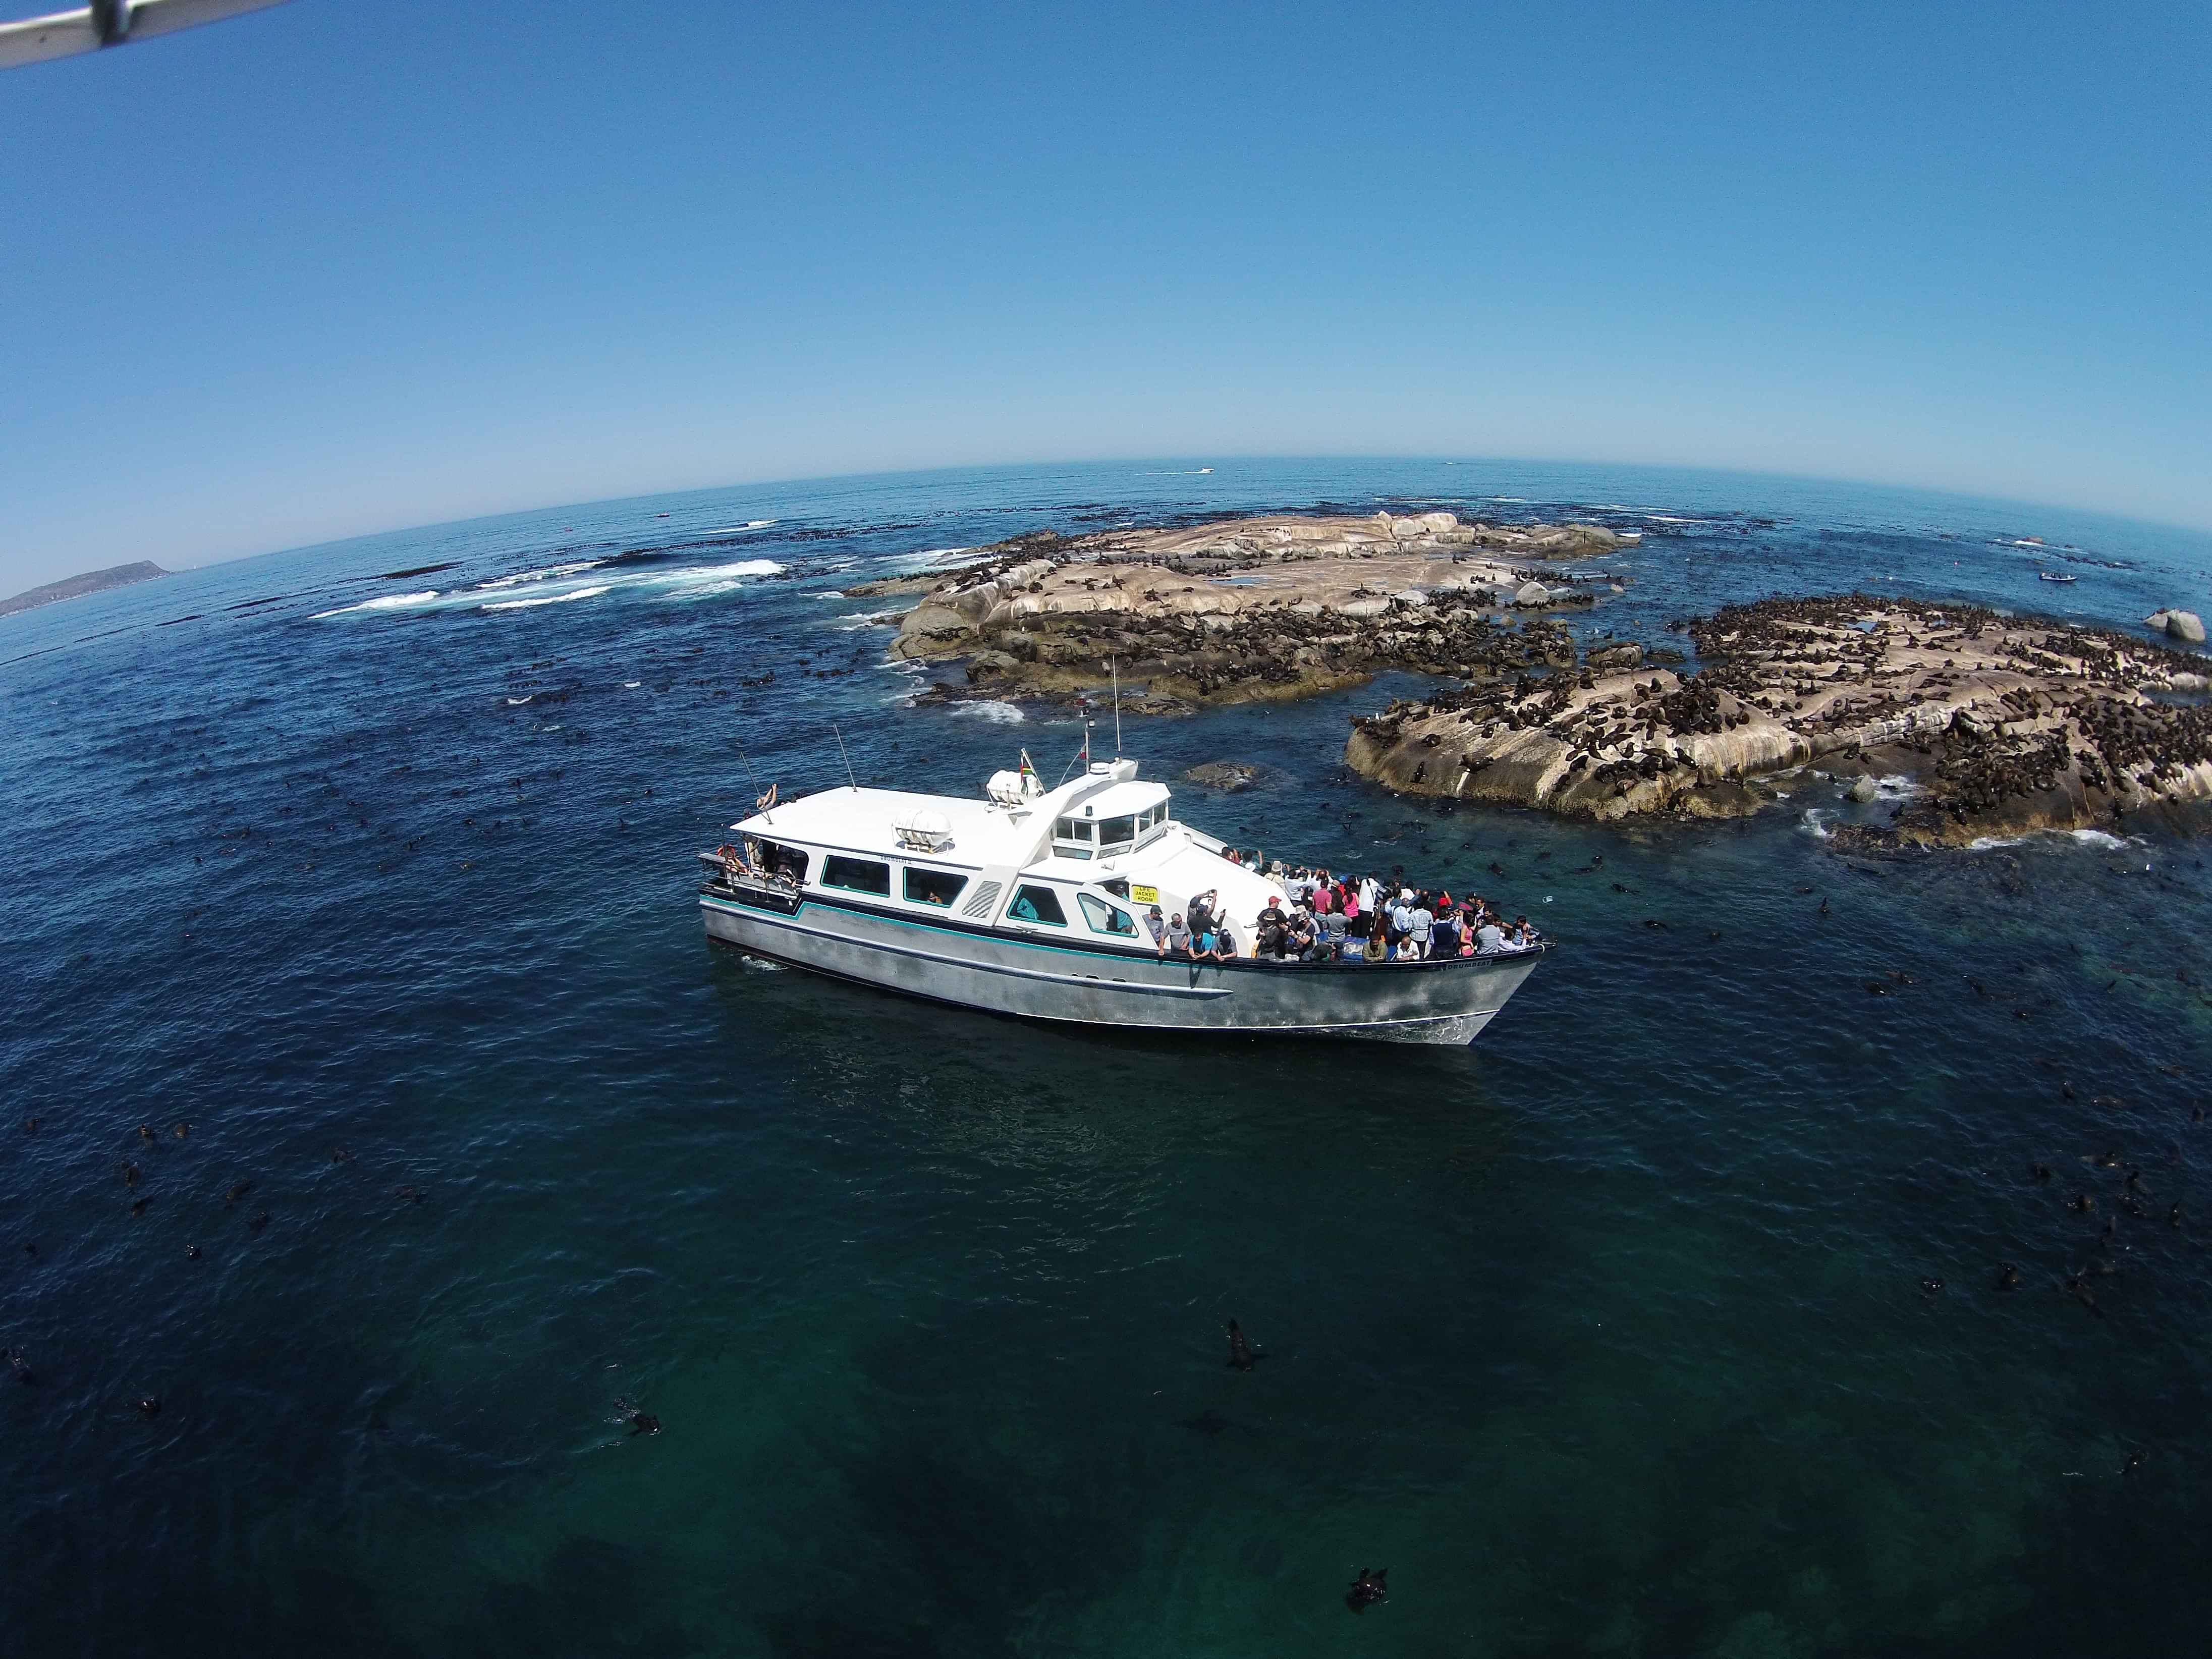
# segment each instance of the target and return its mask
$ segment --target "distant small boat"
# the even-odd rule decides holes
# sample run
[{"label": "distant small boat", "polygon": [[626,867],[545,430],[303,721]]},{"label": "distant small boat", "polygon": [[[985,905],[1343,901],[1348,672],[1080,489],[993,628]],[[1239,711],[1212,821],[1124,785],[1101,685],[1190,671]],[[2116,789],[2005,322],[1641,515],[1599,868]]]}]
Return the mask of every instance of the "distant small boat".
[{"label": "distant small boat", "polygon": [[2077,577],[2073,574],[2047,571],[2038,571],[2039,580],[2047,582],[2061,584],[2070,584],[2077,581]]},{"label": "distant small boat", "polygon": [[1209,474],[1212,472],[1213,469],[1209,466],[1198,469],[1199,474]]}]

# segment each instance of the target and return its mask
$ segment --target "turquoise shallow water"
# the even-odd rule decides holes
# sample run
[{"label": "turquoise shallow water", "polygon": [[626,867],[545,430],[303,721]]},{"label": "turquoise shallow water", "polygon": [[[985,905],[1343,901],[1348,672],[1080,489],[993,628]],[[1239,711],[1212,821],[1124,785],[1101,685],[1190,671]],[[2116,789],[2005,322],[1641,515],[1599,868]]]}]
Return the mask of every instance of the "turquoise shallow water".
[{"label": "turquoise shallow water", "polygon": [[[1898,862],[1837,857],[1816,829],[1850,808],[1815,781],[1748,823],[1605,830],[1392,800],[1341,768],[1346,720],[1392,691],[1127,726],[1152,775],[1228,757],[1270,769],[1259,791],[1179,799],[1196,823],[1328,861],[1482,878],[1564,944],[1473,1050],[1213,1044],[1035,1030],[757,968],[702,940],[690,860],[753,795],[737,752],[790,790],[839,777],[833,721],[866,781],[968,791],[1024,744],[1054,774],[1080,733],[1038,711],[903,709],[883,628],[837,586],[1012,532],[1246,507],[1407,503],[1644,525],[1629,591],[1589,624],[1657,642],[1668,619],[1759,592],[1885,586],[2131,621],[2206,594],[2212,547],[2187,533],[1997,504],[1752,478],[1423,462],[1016,470],[844,481],[568,508],[238,562],[0,622],[0,807],[11,830],[1,954],[0,1336],[38,1375],[0,1388],[9,1654],[1817,1654],[2196,1652],[2212,1617],[2202,1561],[2212,1446],[2212,1087],[2204,846],[2154,830]],[[1389,1566],[1389,1601],[1354,1620],[1340,1596],[1364,1565]],[[2063,1291],[2118,1222],[2094,1315]],[[1267,1354],[1249,1376],[1222,1364],[1231,1315]],[[2027,536],[2082,580],[2038,585]],[[622,1401],[665,1425],[629,1438]]]}]

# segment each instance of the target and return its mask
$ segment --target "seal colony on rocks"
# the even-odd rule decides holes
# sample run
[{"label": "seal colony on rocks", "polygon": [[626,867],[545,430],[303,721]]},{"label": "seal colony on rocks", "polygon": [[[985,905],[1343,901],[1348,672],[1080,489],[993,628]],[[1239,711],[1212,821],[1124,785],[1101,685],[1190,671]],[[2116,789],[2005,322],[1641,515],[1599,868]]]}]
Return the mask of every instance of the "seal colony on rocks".
[{"label": "seal colony on rocks", "polygon": [[1202,705],[1292,698],[1357,684],[1387,668],[1454,675],[1481,663],[1502,671],[1575,662],[1572,643],[1557,625],[1515,626],[1510,613],[1537,617],[1557,606],[1589,605],[1606,577],[1543,575],[1505,560],[1579,558],[1632,545],[1637,538],[1589,525],[1498,527],[1436,512],[1410,517],[1273,516],[1215,521],[1184,528],[1116,530],[1071,538],[1044,531],[994,545],[984,559],[945,578],[896,578],[845,590],[848,598],[928,590],[903,619],[890,655],[915,661],[965,659],[971,695],[1069,699],[1097,693],[1116,674],[1131,712],[1178,714]]},{"label": "seal colony on rocks", "polygon": [[2160,699],[2204,690],[2203,659],[2110,631],[1955,606],[1852,594],[1735,605],[1684,625],[1708,665],[1696,675],[1607,672],[1593,658],[1577,673],[1468,685],[1355,721],[1346,758],[1356,770],[1401,793],[1520,804],[1603,821],[1659,811],[1723,817],[1756,811],[1767,797],[1752,786],[1758,778],[1820,761],[1862,774],[1901,772],[1916,776],[1924,793],[1898,810],[1889,830],[1856,830],[1854,838],[1927,846],[1963,844],[1984,836],[2104,825],[2152,806],[2212,801],[2212,709]]},{"label": "seal colony on rocks", "polygon": [[1617,640],[1581,647],[1555,612],[1623,590],[1614,573],[1536,574],[1504,558],[1579,558],[1628,547],[1636,538],[1589,524],[1495,527],[1435,513],[1402,517],[1273,515],[1066,537],[1047,531],[1012,538],[951,575],[900,578],[846,590],[851,598],[926,589],[890,648],[894,659],[965,662],[966,685],[934,686],[921,697],[1088,701],[1116,680],[1125,711],[1158,714],[1330,692],[1398,669],[1460,682],[1354,721],[1345,758],[1359,773],[1401,793],[1529,806],[1603,822],[1649,814],[1746,817],[1775,799],[1759,781],[1815,763],[1851,779],[1854,801],[1880,799],[1875,777],[1904,775],[1920,786],[1885,829],[1840,828],[1844,842],[1946,846],[2042,829],[2103,828],[2150,807],[2212,801],[2212,711],[2181,702],[2209,689],[2204,659],[2118,632],[1986,610],[1858,594],[1765,599],[1683,623],[1703,665],[1678,674],[1681,652]]}]

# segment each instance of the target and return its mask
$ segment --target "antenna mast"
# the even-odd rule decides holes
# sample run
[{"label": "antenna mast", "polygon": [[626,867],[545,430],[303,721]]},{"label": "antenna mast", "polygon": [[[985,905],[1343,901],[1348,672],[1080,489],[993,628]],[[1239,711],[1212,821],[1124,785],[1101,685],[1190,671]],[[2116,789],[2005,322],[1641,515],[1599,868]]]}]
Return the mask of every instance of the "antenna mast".
[{"label": "antenna mast", "polygon": [[[762,811],[764,820],[772,824],[773,792],[757,795],[756,805]],[[752,787],[758,790],[757,778],[744,751],[741,749],[738,752]]]},{"label": "antenna mast", "polygon": [[841,729],[833,722],[833,733],[836,738],[848,776],[848,782],[854,792],[858,793],[858,786],[850,764],[849,757],[842,740]]},{"label": "antenna mast", "polygon": [[1116,759],[1121,756],[1121,734],[1119,714],[1118,680],[1118,668],[1116,659],[1109,657],[1109,672],[1113,677],[1113,696],[1115,723],[1115,743]]}]

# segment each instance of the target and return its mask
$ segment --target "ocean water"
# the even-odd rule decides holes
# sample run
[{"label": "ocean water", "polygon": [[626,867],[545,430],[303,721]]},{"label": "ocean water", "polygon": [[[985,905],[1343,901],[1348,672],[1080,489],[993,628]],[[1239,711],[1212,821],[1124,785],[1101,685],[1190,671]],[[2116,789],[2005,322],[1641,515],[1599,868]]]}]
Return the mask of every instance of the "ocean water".
[{"label": "ocean water", "polygon": [[[1338,461],[995,470],[699,492],[409,532],[216,567],[1,621],[0,1338],[35,1374],[0,1386],[7,1655],[1993,1655],[2201,1652],[2212,1622],[2212,884],[2203,844],[2153,827],[1895,861],[1834,854],[1821,830],[1859,811],[1809,775],[1754,821],[1607,830],[1390,799],[1342,767],[1346,721],[1413,680],[1291,706],[1123,724],[1150,776],[1226,758],[1268,769],[1251,793],[1178,793],[1184,817],[1273,854],[1480,884],[1562,943],[1473,1049],[1163,1041],[1027,1027],[761,968],[703,941],[692,860],[773,777],[787,793],[842,780],[838,732],[862,781],[968,792],[1025,745],[1051,778],[1082,740],[1074,717],[1011,707],[903,708],[921,676],[883,662],[892,620],[836,589],[1011,534],[1251,509],[1444,506],[1473,516],[1590,517],[1650,532],[1584,629],[1685,646],[1666,621],[1759,593],[1867,587],[2063,611],[2115,624],[2212,596],[2212,540],[2184,532],[1999,503],[1765,478],[1483,463]],[[1341,1595],[1364,1566],[1389,1567],[1389,1600],[1355,1619]],[[1224,1364],[1231,1316],[1265,1354],[1249,1375]]]}]

